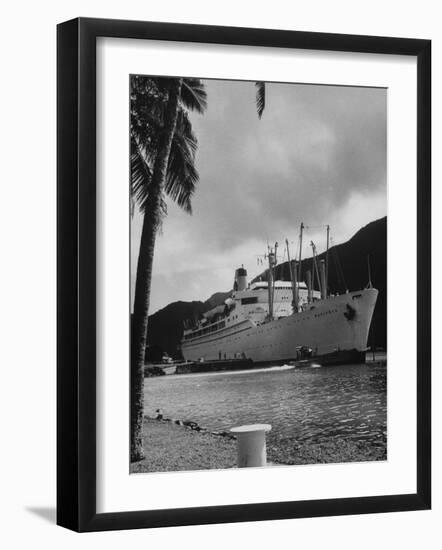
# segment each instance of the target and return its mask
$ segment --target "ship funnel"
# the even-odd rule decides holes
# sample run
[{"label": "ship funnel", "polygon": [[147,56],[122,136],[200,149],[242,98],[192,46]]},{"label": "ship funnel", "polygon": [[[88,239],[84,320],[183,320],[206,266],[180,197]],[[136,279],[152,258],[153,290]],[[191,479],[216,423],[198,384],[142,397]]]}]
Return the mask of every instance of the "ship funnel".
[{"label": "ship funnel", "polygon": [[248,289],[247,288],[247,271],[243,266],[240,268],[236,269],[235,274],[234,285],[233,289],[236,291],[240,291]]},{"label": "ship funnel", "polygon": [[321,259],[320,264],[320,269],[321,289],[321,296],[322,300],[327,298],[326,277],[326,272],[325,261]]},{"label": "ship funnel", "polygon": [[307,270],[306,274],[308,293],[308,302],[311,303],[312,301],[312,280],[311,271],[309,270]]}]

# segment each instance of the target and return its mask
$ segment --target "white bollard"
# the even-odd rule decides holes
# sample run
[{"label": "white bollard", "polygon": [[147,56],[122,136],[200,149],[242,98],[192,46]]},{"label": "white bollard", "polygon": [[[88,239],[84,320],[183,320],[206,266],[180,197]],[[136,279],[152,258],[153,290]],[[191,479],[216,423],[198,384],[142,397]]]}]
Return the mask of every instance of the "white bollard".
[{"label": "white bollard", "polygon": [[266,466],[267,462],[266,451],[266,432],[271,431],[271,425],[267,424],[257,424],[253,425],[247,425],[235,427],[230,429],[230,432],[234,433],[237,437],[237,464],[239,468],[248,467],[259,467]]}]

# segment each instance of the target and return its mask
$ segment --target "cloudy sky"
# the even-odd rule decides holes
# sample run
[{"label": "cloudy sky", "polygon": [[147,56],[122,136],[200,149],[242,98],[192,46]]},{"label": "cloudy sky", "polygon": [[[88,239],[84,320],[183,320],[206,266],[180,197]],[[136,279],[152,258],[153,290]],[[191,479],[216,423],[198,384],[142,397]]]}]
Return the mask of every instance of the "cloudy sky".
[{"label": "cloudy sky", "polygon": [[[205,300],[216,291],[225,291],[232,288],[234,270],[243,263],[251,277],[263,270],[257,263],[257,256],[266,252],[266,243],[280,242],[281,260],[283,245],[287,237],[292,244],[292,256],[296,250],[300,222],[307,224],[303,257],[309,256],[308,243],[313,240],[321,253],[325,246],[325,229],[320,227],[330,223],[333,243],[345,242],[362,226],[387,214],[386,187],[386,124],[387,92],[383,89],[266,83],[266,109],[260,121],[256,112],[254,83],[248,82],[207,80],[205,84],[208,95],[208,109],[204,115],[191,114],[192,123],[199,142],[196,163],[201,178],[193,200],[193,216],[186,214],[170,202],[162,233],[157,239],[154,262],[151,303],[151,314],[173,301]],[[132,286],[134,282],[142,217],[137,213],[132,220]]]}]

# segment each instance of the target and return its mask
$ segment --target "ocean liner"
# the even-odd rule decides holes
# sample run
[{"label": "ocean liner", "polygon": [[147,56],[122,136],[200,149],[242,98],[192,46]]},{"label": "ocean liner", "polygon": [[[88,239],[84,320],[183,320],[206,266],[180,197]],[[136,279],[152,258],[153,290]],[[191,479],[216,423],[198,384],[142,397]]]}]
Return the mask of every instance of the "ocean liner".
[{"label": "ocean liner", "polygon": [[265,255],[268,265],[266,280],[256,280],[248,285],[247,271],[243,266],[236,269],[232,294],[222,304],[205,313],[201,319],[184,329],[181,348],[184,359],[188,361],[200,362],[242,359],[260,363],[281,363],[291,361],[319,360],[323,365],[364,361],[370,325],[379,290],[373,288],[370,279],[366,288],[341,294],[329,294],[328,289],[328,241],[329,229],[327,225],[327,252],[324,260],[317,261],[315,244],[311,243],[313,251],[311,269],[305,271],[305,282],[301,271],[302,231],[304,227],[301,223],[299,261],[290,260],[288,241],[286,241],[288,262],[290,270],[290,281],[275,280],[274,273],[277,262],[277,242]]}]

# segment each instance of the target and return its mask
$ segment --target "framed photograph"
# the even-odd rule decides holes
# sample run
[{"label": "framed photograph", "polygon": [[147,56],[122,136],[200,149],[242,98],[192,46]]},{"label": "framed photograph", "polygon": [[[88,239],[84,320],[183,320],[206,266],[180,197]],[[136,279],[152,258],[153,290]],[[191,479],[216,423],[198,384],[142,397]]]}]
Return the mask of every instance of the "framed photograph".
[{"label": "framed photograph", "polygon": [[426,40],[80,18],[58,25],[58,420],[57,523],[76,532],[429,509],[431,505],[430,209],[431,43]]}]

